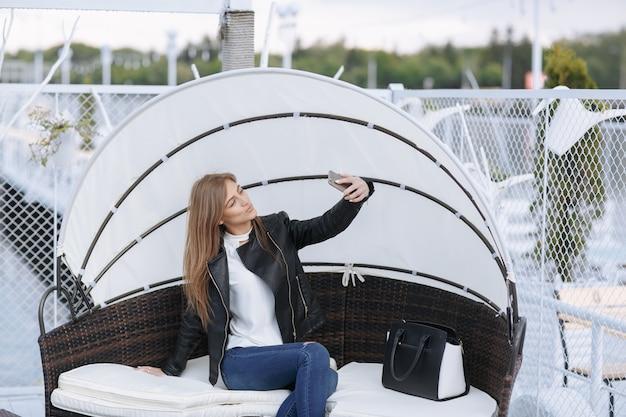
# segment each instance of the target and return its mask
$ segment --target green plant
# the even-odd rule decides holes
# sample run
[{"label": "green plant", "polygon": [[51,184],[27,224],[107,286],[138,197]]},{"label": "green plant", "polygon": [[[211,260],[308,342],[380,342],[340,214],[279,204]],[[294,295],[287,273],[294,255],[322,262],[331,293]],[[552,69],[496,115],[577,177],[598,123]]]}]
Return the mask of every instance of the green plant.
[{"label": "green plant", "polygon": [[35,106],[28,114],[31,123],[39,132],[39,136],[37,140],[29,145],[31,152],[31,159],[39,163],[45,167],[50,157],[56,153],[61,145],[64,133],[69,132],[73,129],[82,139],[81,149],[93,149],[93,139],[97,134],[94,124],[91,118],[81,118],[77,123],[72,123],[68,118],[61,115],[57,115],[53,116],[50,110],[40,106]]},{"label": "green plant", "polygon": [[[574,280],[574,269],[577,260],[584,256],[584,250],[594,222],[602,215],[606,196],[603,182],[602,157],[602,133],[597,125],[590,129],[564,155],[549,154],[545,153],[545,133],[560,104],[560,100],[556,100],[541,114],[538,129],[538,141],[536,149],[534,170],[536,197],[529,209],[536,219],[542,219],[542,211],[546,206],[545,225],[542,220],[538,228],[539,232],[545,227],[545,242],[538,235],[533,254],[538,259],[545,248],[546,261],[552,261],[562,281],[569,282]],[[557,44],[549,53],[545,70],[548,77],[547,87],[565,85],[571,88],[595,88],[596,84],[588,74],[585,62],[576,56],[573,51]],[[604,104],[591,100],[586,100],[583,104],[590,111],[600,111],[604,109]],[[547,168],[547,177],[544,182],[544,168]],[[544,155],[548,155],[548,160],[544,161]]]},{"label": "green plant", "polygon": [[96,123],[94,117],[96,107],[94,94],[89,93],[78,95],[78,100],[80,104],[80,113],[81,115],[74,127],[81,138],[80,149],[85,151],[89,151],[94,149],[93,139],[96,133],[95,127]]}]

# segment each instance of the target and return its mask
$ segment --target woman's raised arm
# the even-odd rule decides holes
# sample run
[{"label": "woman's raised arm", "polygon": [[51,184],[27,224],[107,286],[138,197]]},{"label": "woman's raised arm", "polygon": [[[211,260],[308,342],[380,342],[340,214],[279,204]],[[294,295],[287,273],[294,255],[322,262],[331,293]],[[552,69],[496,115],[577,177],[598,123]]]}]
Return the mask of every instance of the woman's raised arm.
[{"label": "woman's raised arm", "polygon": [[374,192],[374,186],[372,181],[365,181],[359,177],[355,177],[347,175],[336,181],[339,183],[352,183],[345,191],[342,199],[322,215],[308,220],[290,220],[286,212],[282,211],[279,213],[282,217],[283,222],[287,225],[291,237],[295,245],[298,250],[306,246],[324,241],[335,236],[344,230],[349,226],[360,210],[364,202],[368,200]]}]

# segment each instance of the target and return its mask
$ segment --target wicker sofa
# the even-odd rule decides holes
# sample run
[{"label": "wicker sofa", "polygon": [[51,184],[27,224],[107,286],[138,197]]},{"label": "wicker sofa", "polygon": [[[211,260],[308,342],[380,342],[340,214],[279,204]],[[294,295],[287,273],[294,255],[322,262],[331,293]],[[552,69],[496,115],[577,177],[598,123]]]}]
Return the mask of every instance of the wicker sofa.
[{"label": "wicker sofa", "polygon": [[[471,385],[487,393],[497,401],[499,417],[507,415],[512,388],[521,363],[526,321],[522,318],[515,324],[511,341],[507,321],[485,305],[447,291],[410,282],[365,275],[366,281],[355,287],[343,287],[340,273],[308,273],[313,287],[326,313],[327,321],[325,325],[306,339],[323,343],[337,362],[338,368],[352,361],[383,363],[385,336],[391,322],[402,318],[432,321],[448,325],[456,329],[464,342],[468,378]],[[132,366],[143,365],[159,366],[174,347],[184,300],[180,285],[150,292],[95,311],[50,331],[39,338],[45,385],[45,404],[46,416],[80,416],[75,413],[55,408],[50,401],[51,392],[56,388],[59,375],[64,372],[90,363],[111,362]],[[197,346],[191,358],[207,355],[206,340]]]}]

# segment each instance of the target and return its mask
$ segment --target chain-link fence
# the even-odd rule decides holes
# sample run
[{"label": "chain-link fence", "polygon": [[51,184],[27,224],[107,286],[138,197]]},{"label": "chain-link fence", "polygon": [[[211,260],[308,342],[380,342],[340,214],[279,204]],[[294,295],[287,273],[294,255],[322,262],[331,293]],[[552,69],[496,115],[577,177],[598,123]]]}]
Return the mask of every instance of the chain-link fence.
[{"label": "chain-link fence", "polygon": [[584,91],[552,90],[532,92],[494,91],[399,91],[387,94],[399,105],[423,122],[468,168],[483,190],[510,251],[517,280],[520,314],[528,318],[524,363],[517,382],[510,411],[510,416],[565,415],[626,416],[626,359],[626,214],[626,117],[626,91]]},{"label": "chain-link fence", "polygon": [[[55,283],[54,243],[60,228],[62,216],[74,185],[90,157],[109,131],[134,110],[168,87],[48,86],[17,119],[12,120],[37,89],[38,85],[4,85],[0,93],[0,166],[0,338],[0,409],[6,407],[1,399],[9,397],[14,398],[13,405],[30,394],[40,397],[41,411],[31,415],[43,415],[43,377],[37,339],[39,335],[37,308],[44,291]],[[46,328],[50,329],[69,320],[69,312],[54,292],[46,303],[44,313]],[[47,155],[62,141],[81,145],[69,150],[59,148],[54,156]],[[64,270],[60,278],[65,285],[69,283],[68,275]],[[27,404],[23,409],[32,410]]]},{"label": "chain-link fence", "polygon": [[[393,90],[371,90],[375,94],[396,103],[414,116],[452,150],[474,176],[498,222],[510,252],[517,281],[520,314],[528,318],[524,363],[517,381],[510,411],[511,416],[626,416],[626,358],[626,215],[626,137],[626,92],[601,90],[483,91]],[[168,88],[52,86],[41,95],[37,104],[94,133],[86,139],[78,134],[82,150],[71,155],[52,156],[45,168],[31,160],[33,135],[46,134],[25,113],[8,132],[0,144],[2,194],[0,248],[2,340],[0,387],[36,386],[42,383],[37,344],[36,306],[44,289],[53,282],[53,242],[72,186],[91,154],[108,132],[136,107]],[[0,93],[1,121],[5,124],[28,98],[29,89],[16,86]],[[67,320],[67,312],[52,299],[47,303],[45,315],[48,329]]]}]

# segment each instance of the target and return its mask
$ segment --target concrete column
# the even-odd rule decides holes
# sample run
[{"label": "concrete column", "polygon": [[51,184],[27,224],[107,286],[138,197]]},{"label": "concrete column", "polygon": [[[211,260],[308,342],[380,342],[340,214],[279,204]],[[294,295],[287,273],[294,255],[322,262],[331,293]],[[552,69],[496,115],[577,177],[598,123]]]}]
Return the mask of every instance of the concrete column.
[{"label": "concrete column", "polygon": [[167,50],[168,72],[168,85],[173,86],[177,85],[177,71],[176,67],[177,59],[176,38],[177,34],[174,30],[167,33],[168,39]]},{"label": "concrete column", "polygon": [[[71,60],[73,53],[72,49],[71,48],[68,50],[68,54],[65,60],[62,62],[61,67],[61,83],[64,84],[70,84],[71,80],[70,81],[71,65]],[[62,49],[62,48],[58,50],[59,56],[60,56]]]},{"label": "concrete column", "polygon": [[41,49],[37,49],[34,54],[33,81],[35,83],[40,83],[44,78],[43,71],[44,73],[44,61],[43,52]]},{"label": "concrete column", "polygon": [[507,29],[507,34],[506,43],[504,49],[503,61],[502,72],[502,89],[510,89],[512,84],[512,49],[513,51],[512,42],[512,27],[509,26]]},{"label": "concrete column", "polygon": [[372,89],[378,88],[377,87],[377,62],[375,58],[371,55],[370,55],[368,59],[368,69],[367,88]]},{"label": "concrete column", "polygon": [[111,85],[111,73],[112,55],[112,51],[108,45],[103,45],[101,48],[101,54],[102,76],[102,85]]},{"label": "concrete column", "polygon": [[254,12],[250,10],[233,10],[227,9],[223,14],[221,20],[220,31],[222,46],[221,56],[222,62],[222,71],[237,69],[254,67]]}]

